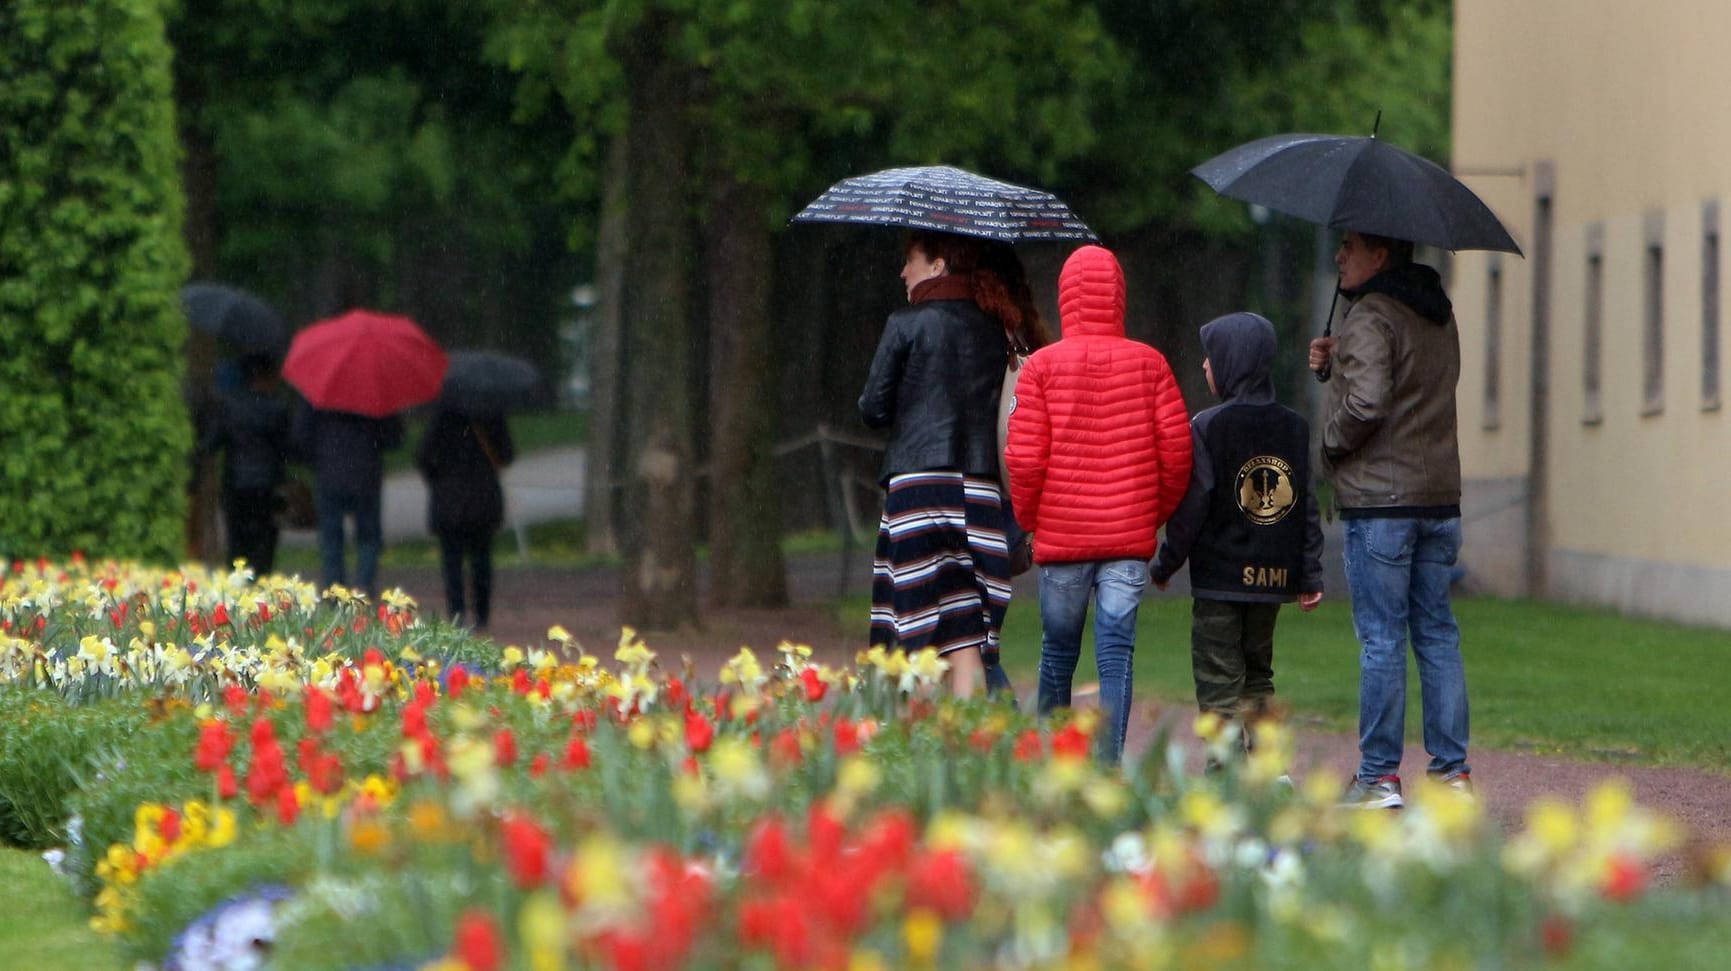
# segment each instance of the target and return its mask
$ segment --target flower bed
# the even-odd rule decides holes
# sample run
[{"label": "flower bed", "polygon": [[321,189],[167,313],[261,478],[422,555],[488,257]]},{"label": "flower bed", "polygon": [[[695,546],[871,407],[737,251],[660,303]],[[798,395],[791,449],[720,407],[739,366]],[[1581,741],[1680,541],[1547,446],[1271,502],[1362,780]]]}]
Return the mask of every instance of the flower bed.
[{"label": "flower bed", "polygon": [[[1214,776],[1186,776],[1179,744],[1159,740],[1140,763],[1106,773],[1090,761],[1091,717],[1037,722],[1007,706],[941,698],[939,660],[865,652],[850,670],[813,665],[808,649],[783,643],[770,663],[743,649],[712,683],[666,667],[628,630],[606,666],[555,628],[542,646],[493,649],[418,617],[405,597],[374,607],[344,594],[327,603],[293,581],[80,565],[15,569],[3,589],[0,715],[26,727],[0,741],[0,814],[16,831],[66,840],[65,871],[93,900],[96,924],[137,960],[183,967],[364,968],[587,968],[1478,967],[1576,959],[1624,947],[1650,957],[1713,926],[1731,878],[1724,852],[1702,848],[1694,884],[1649,891],[1647,864],[1684,836],[1613,784],[1577,806],[1535,804],[1525,831],[1503,842],[1474,804],[1445,789],[1417,791],[1404,813],[1339,811],[1333,782],[1294,789],[1283,778],[1291,744],[1278,725],[1263,729],[1255,755]],[[1190,743],[1232,748],[1231,728],[1203,719]],[[47,752],[71,753],[60,785],[20,780],[54,771]]]}]

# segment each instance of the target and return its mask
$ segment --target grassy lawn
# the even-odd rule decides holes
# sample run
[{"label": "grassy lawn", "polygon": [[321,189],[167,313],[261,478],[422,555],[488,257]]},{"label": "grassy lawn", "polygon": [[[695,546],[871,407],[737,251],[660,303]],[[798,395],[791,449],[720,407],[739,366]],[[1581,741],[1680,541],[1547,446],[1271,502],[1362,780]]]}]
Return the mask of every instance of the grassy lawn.
[{"label": "grassy lawn", "polygon": [[[1519,601],[1475,598],[1456,600],[1470,689],[1474,746],[1529,750],[1597,760],[1693,766],[1731,772],[1731,708],[1724,704],[1723,686],[1731,683],[1731,632],[1624,618],[1610,612]],[[1275,670],[1278,695],[1299,714],[1327,728],[1354,731],[1357,717],[1358,651],[1346,602],[1334,599],[1307,615],[1290,606],[1283,610],[1276,638]],[[1139,613],[1135,681],[1138,694],[1184,703],[1194,698],[1189,653],[1189,598],[1154,592]],[[1034,690],[1040,646],[1037,606],[1030,597],[1013,602],[1006,622],[1004,660],[1024,698]],[[1409,662],[1409,738],[1417,742],[1420,730],[1416,668]],[[861,596],[843,605],[847,622],[865,628],[870,602]],[[1089,624],[1076,682],[1095,680]]]},{"label": "grassy lawn", "polygon": [[65,881],[53,873],[36,852],[0,847],[0,899],[5,905],[5,918],[0,921],[0,953],[5,967],[43,971],[118,971],[124,967],[117,949],[88,928],[84,904],[74,897]]}]

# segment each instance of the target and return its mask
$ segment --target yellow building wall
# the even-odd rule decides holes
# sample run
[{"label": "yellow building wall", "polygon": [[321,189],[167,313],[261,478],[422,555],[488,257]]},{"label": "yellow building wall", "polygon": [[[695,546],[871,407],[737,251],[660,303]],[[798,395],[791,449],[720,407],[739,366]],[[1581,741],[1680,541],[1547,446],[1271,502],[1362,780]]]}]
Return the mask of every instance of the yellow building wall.
[{"label": "yellow building wall", "polygon": [[[1554,174],[1550,334],[1549,485],[1552,569],[1596,570],[1605,574],[1576,584],[1576,591],[1612,581],[1669,585],[1731,567],[1731,532],[1719,514],[1731,482],[1731,443],[1723,410],[1704,406],[1702,395],[1702,206],[1709,199],[1723,200],[1720,231],[1721,334],[1731,329],[1724,254],[1731,225],[1731,114],[1721,107],[1731,83],[1731,4],[1704,0],[1521,0],[1456,0],[1452,166],[1501,216],[1525,249],[1533,245],[1537,162],[1550,161]],[[1452,288],[1462,335],[1463,375],[1460,391],[1463,472],[1471,484],[1527,475],[1533,295],[1531,262],[1502,258],[1501,421],[1487,429],[1483,402],[1489,255],[1463,252],[1453,261]],[[1643,415],[1643,351],[1645,255],[1650,212],[1663,214],[1663,411]],[[1583,376],[1588,234],[1594,223],[1603,226],[1602,422],[1587,425]],[[1722,336],[1721,382],[1727,357]]]}]

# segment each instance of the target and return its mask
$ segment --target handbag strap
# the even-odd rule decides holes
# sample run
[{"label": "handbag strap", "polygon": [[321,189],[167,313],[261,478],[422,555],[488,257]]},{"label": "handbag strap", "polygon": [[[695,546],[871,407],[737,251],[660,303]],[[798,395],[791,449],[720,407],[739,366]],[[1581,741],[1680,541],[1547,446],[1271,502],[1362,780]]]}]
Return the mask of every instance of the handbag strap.
[{"label": "handbag strap", "polygon": [[470,429],[487,460],[496,473],[501,469],[502,465],[486,431],[479,422],[471,420]]}]

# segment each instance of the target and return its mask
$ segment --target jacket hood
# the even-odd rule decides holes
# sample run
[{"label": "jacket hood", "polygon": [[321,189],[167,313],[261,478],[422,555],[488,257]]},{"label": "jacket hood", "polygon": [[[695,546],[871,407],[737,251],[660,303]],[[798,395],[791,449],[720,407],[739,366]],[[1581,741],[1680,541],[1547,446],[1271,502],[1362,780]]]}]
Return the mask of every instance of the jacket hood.
[{"label": "jacket hood", "polygon": [[1066,261],[1059,278],[1059,304],[1062,338],[1081,336],[1124,337],[1125,281],[1119,262],[1111,251],[1097,245],[1089,245],[1076,250]]},{"label": "jacket hood", "polygon": [[1452,304],[1442,287],[1439,273],[1430,266],[1416,263],[1407,263],[1382,271],[1355,290],[1341,289],[1342,295],[1354,300],[1373,293],[1383,293],[1406,305],[1422,317],[1436,324],[1446,324],[1452,317]]},{"label": "jacket hood", "polygon": [[1215,385],[1222,400],[1243,403],[1266,403],[1274,400],[1272,369],[1277,349],[1276,333],[1272,323],[1260,315],[1249,312],[1236,312],[1212,320],[1200,329],[1201,343],[1213,374]]}]

